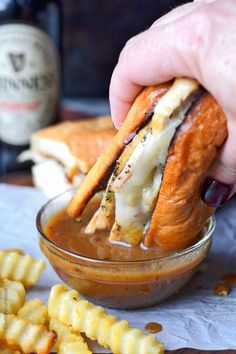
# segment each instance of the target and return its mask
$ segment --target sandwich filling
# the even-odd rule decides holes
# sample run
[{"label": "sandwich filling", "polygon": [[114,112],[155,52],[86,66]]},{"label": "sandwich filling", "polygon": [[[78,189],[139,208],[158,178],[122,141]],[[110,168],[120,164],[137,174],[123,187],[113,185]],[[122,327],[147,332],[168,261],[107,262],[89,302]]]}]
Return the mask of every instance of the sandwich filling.
[{"label": "sandwich filling", "polygon": [[154,108],[152,117],[145,127],[140,130],[121,155],[117,162],[116,167],[111,176],[109,181],[100,206],[88,225],[86,229],[86,233],[93,233],[98,229],[111,228],[110,239],[113,242],[122,242],[132,245],[137,245],[141,243],[150,222],[157,200],[161,184],[169,147],[177,129],[185,118],[189,110],[201,91],[197,82],[193,80],[185,79],[176,79],[172,86],[160,100]]},{"label": "sandwich filling", "polygon": [[[65,144],[47,139],[34,139],[31,150],[24,150],[18,157],[18,161],[21,162],[32,160],[35,164],[32,168],[32,173],[34,185],[42,190],[50,198],[55,196],[72,187],[78,187],[86,175],[80,171],[76,160],[69,152],[69,150]],[[34,147],[37,146],[37,149]]]}]

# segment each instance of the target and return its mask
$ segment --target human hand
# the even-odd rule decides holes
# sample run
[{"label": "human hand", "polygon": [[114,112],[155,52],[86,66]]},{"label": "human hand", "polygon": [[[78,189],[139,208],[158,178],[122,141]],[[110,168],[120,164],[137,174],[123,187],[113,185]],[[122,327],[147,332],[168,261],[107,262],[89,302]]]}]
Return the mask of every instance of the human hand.
[{"label": "human hand", "polygon": [[147,30],[129,40],[122,51],[112,76],[110,87],[110,100],[112,117],[116,128],[120,126],[137,95],[144,86],[154,85],[174,78],[183,76],[195,78],[212,94],[224,110],[227,118],[228,138],[210,169],[208,178],[203,185],[203,200],[213,206],[219,207],[235,192],[236,178],[236,100],[233,96],[236,92],[235,70],[236,66],[236,0],[203,0],[185,4],[177,8],[158,20]]}]

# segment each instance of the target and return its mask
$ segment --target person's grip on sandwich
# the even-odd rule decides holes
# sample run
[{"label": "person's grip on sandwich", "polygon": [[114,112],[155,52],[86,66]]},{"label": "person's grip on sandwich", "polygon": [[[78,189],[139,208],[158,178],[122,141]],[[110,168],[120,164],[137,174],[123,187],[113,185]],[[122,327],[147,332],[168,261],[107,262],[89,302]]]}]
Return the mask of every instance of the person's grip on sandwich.
[{"label": "person's grip on sandwich", "polygon": [[183,76],[195,78],[214,96],[223,109],[227,117],[228,137],[217,158],[211,167],[203,185],[202,196],[203,200],[211,206],[218,207],[225,203],[235,191],[236,181],[236,75],[236,0],[200,0],[178,7],[158,20],[147,30],[129,40],[122,51],[112,76],[110,87],[110,99],[112,116],[115,126],[119,128],[135,98],[143,86],[154,85],[174,78]]}]

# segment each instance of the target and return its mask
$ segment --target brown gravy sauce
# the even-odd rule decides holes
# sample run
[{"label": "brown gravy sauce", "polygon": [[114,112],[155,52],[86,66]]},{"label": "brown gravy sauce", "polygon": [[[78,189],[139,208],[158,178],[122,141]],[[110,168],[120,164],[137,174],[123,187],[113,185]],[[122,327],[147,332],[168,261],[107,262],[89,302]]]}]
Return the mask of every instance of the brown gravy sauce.
[{"label": "brown gravy sauce", "polygon": [[109,240],[109,231],[98,231],[94,234],[86,234],[84,230],[92,216],[99,206],[99,200],[92,200],[88,205],[85,210],[80,221],[77,221],[69,216],[68,215],[65,208],[58,212],[50,219],[45,228],[45,232],[48,238],[57,245],[62,247],[67,250],[78,254],[84,256],[101,260],[124,261],[130,261],[150,259],[172,254],[171,252],[162,250],[155,248],[149,249],[139,246],[131,246],[111,243]]},{"label": "brown gravy sauce", "polygon": [[[130,309],[139,307],[148,306],[161,301],[180,289],[193,275],[208,252],[210,243],[200,252],[193,252],[190,257],[165,258],[172,253],[157,249],[147,249],[137,246],[130,247],[109,242],[109,231],[100,231],[93,234],[85,234],[84,230],[92,216],[97,209],[99,201],[93,200],[85,209],[80,222],[68,216],[66,210],[61,210],[52,217],[44,229],[45,233],[49,239],[62,248],[80,255],[95,259],[117,261],[129,261],[129,265],[118,262],[113,264],[93,262],[87,260],[79,261],[72,256],[58,250],[51,252],[51,247],[41,239],[40,246],[44,253],[50,260],[60,277],[68,283],[71,287],[76,289],[82,294],[97,304],[109,307],[124,308]],[[161,325],[149,323],[145,329],[152,333],[156,333],[162,329]],[[139,262],[145,260],[159,258],[159,262]],[[130,261],[140,261],[135,264]]]}]

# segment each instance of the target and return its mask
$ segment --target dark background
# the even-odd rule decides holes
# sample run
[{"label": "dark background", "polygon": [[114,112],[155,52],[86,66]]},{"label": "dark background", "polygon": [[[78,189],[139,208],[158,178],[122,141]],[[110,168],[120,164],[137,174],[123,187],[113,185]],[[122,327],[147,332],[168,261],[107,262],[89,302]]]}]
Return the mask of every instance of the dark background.
[{"label": "dark background", "polygon": [[98,0],[62,0],[63,10],[64,14],[63,19],[63,37],[64,97],[107,97],[110,78],[113,69],[117,61],[120,52],[128,39],[138,33],[146,29],[159,17],[178,5],[183,4],[187,0]]}]

